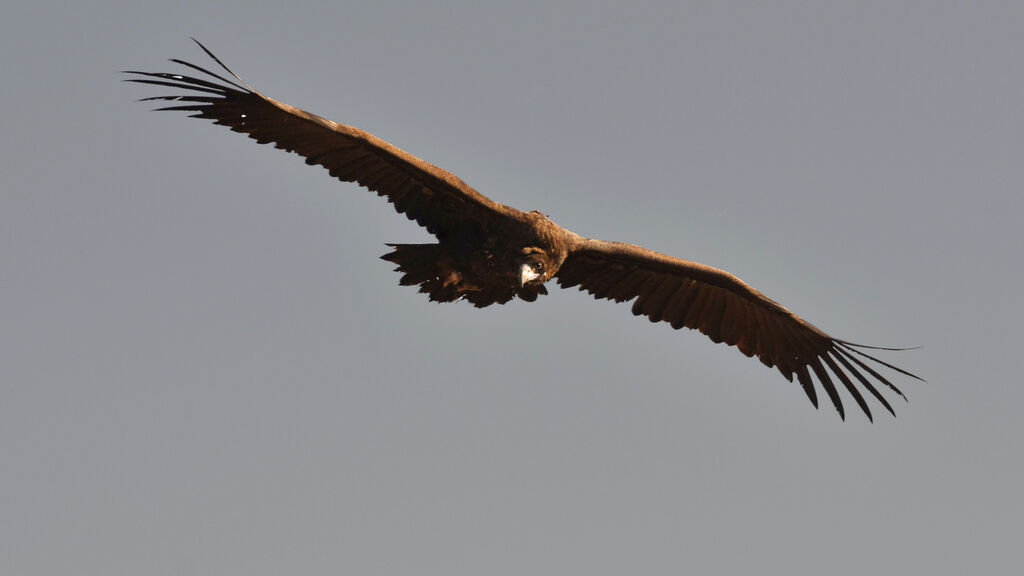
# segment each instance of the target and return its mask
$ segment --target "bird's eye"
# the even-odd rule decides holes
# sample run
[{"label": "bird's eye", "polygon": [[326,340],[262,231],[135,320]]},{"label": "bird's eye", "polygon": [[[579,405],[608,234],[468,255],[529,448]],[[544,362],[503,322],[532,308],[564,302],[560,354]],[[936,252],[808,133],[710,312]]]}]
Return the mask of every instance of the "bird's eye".
[{"label": "bird's eye", "polygon": [[534,263],[533,264],[532,266],[537,273],[542,272],[544,269],[544,263],[539,261]]}]

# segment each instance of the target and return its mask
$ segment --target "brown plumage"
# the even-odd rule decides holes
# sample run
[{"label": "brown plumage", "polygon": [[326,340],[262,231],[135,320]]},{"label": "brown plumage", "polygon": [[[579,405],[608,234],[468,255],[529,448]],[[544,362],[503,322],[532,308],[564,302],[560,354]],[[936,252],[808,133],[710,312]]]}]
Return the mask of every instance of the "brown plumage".
[{"label": "brown plumage", "polygon": [[858,384],[893,414],[893,409],[871,378],[905,399],[900,390],[866,362],[872,361],[920,381],[919,377],[858,350],[873,347],[857,345],[831,337],[727,272],[697,263],[660,254],[637,246],[585,238],[560,227],[538,212],[523,212],[490,200],[449,173],[356,128],[339,124],[267,97],[254,90],[197,41],[201,48],[232,77],[228,78],[182,60],[171,61],[206,75],[208,79],[177,74],[126,71],[139,77],[128,81],[186,90],[184,94],[143,99],[175,102],[159,109],[185,111],[304,157],[307,164],[324,166],[335,178],[364,186],[391,202],[396,210],[427,229],[439,242],[432,244],[390,246],[395,250],[381,257],[398,265],[402,285],[416,285],[434,301],[449,302],[464,299],[479,307],[505,303],[516,297],[530,302],[546,292],[544,283],[553,278],[563,287],[577,286],[597,297],[622,302],[633,300],[632,312],[657,322],[699,330],[715,342],[724,342],[778,370],[791,382],[794,376],[816,408],[818,404],[812,373],[842,417],[846,416],[835,380],[851,395],[870,420],[871,412]]}]

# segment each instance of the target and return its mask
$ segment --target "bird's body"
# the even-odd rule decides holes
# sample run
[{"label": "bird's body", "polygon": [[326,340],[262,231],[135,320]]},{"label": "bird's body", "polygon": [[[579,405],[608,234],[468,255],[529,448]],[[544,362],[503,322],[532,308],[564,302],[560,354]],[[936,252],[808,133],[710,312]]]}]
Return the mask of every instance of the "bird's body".
[{"label": "bird's body", "polygon": [[437,243],[392,245],[393,251],[381,257],[396,264],[403,285],[416,285],[435,302],[465,300],[478,307],[508,302],[517,297],[529,302],[546,293],[545,283],[555,278],[562,287],[578,286],[596,297],[622,302],[633,300],[633,314],[700,331],[716,342],[725,342],[779,370],[791,382],[795,376],[814,405],[818,405],[812,372],[838,411],[845,414],[833,377],[839,381],[870,419],[872,413],[854,380],[890,411],[894,410],[869,377],[902,396],[899,390],[865,361],[870,360],[909,376],[918,377],[866,354],[857,348],[868,348],[833,338],[725,271],[626,244],[586,238],[560,227],[538,211],[523,212],[488,199],[455,176],[357,128],[339,124],[266,97],[249,87],[203,46],[203,50],[231,75],[229,79],[182,60],[171,60],[207,75],[213,80],[168,73],[128,72],[142,77],[131,81],[191,91],[182,95],[147,98],[177,103],[160,109],[185,111],[304,157],[307,163],[324,166],[334,177],[364,186],[386,198],[397,210],[427,229],[437,239]]},{"label": "bird's body", "polygon": [[525,301],[534,301],[538,295],[547,293],[544,284],[556,273],[568,254],[583,238],[559,227],[539,212],[525,213],[509,208],[507,217],[473,226],[454,235],[441,234],[436,244],[392,245],[395,250],[381,258],[399,264],[396,270],[404,273],[400,282],[404,285],[416,284],[435,301],[446,302],[465,299],[480,308],[496,303],[503,304],[517,296]]}]

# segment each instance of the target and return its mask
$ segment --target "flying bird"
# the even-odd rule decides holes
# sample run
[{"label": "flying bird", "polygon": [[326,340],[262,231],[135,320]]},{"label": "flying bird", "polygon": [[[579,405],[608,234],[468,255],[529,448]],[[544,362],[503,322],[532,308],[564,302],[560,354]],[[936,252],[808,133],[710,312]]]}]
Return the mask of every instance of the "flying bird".
[{"label": "flying bird", "polygon": [[547,293],[545,283],[553,279],[563,288],[576,286],[597,298],[632,303],[632,313],[673,327],[697,329],[716,343],[725,343],[777,370],[791,383],[795,377],[815,408],[819,404],[812,373],[842,418],[846,417],[836,381],[849,393],[870,420],[872,416],[861,387],[891,413],[896,414],[879,387],[906,399],[905,395],[869,361],[921,381],[920,377],[869,355],[864,349],[903,350],[860,345],[834,338],[729,273],[709,266],[661,254],[638,246],[583,237],[561,227],[538,211],[524,212],[490,200],[452,174],[355,127],[340,124],[262,95],[233,72],[197,40],[199,47],[227,73],[227,77],[178,58],[171,61],[201,75],[131,71],[129,81],[172,88],[182,93],[141,99],[168,102],[157,110],[183,111],[244,134],[253,139],[302,156],[308,165],[320,165],[338,180],[356,183],[387,199],[397,211],[425,228],[438,241],[425,244],[388,244],[393,250],[380,258],[397,265],[401,285],[416,285],[435,302],[464,300],[480,308],[518,298],[530,302]]}]

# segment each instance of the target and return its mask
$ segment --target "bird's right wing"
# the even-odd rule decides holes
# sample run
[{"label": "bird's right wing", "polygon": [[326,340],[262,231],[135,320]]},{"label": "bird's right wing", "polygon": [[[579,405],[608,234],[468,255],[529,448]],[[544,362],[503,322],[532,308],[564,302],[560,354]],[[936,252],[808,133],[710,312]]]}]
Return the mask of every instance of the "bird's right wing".
[{"label": "bird's right wing", "polygon": [[864,372],[902,397],[900,390],[864,361],[871,360],[915,378],[919,377],[866,354],[857,348],[869,348],[833,338],[729,273],[709,266],[668,256],[633,245],[582,238],[565,260],[557,274],[561,287],[579,286],[596,297],[622,302],[636,299],[632,307],[633,314],[646,316],[653,322],[663,321],[678,329],[684,327],[698,330],[713,340],[735,346],[747,356],[757,356],[766,366],[775,367],[790,381],[796,376],[814,406],[819,404],[811,376],[812,371],[842,417],[845,412],[832,376],[838,379],[870,419],[871,413],[861,393],[851,379],[850,374],[889,411],[894,412],[889,403]]},{"label": "bird's right wing", "polygon": [[337,179],[360,184],[386,198],[402,213],[436,235],[441,235],[472,220],[479,222],[516,211],[485,197],[452,174],[418,158],[360,129],[334,122],[267,97],[254,90],[197,41],[195,42],[234,79],[226,78],[196,65],[177,59],[170,60],[206,75],[208,79],[179,74],[125,71],[140,77],[128,81],[169,87],[189,91],[184,94],[143,98],[178,103],[157,109],[194,112],[193,117],[204,118],[247,135],[260,143],[272,143],[277,147],[303,156],[307,164],[324,166]]}]

